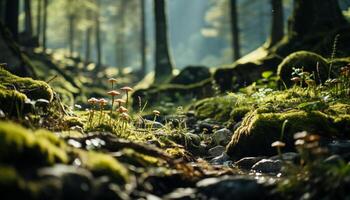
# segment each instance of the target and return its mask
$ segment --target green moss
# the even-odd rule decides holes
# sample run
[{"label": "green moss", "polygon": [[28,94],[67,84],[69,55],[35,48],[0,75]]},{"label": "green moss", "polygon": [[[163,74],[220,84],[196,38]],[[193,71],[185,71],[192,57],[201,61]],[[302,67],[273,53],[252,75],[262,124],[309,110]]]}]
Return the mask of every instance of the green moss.
[{"label": "green moss", "polygon": [[279,139],[281,134],[282,125],[284,121],[288,120],[284,134],[283,140],[287,145],[285,150],[293,150],[293,134],[297,132],[304,131],[329,137],[340,136],[344,134],[343,130],[337,128],[337,127],[334,123],[334,119],[321,112],[317,111],[308,112],[297,110],[291,110],[280,113],[259,113],[256,111],[249,113],[244,119],[241,126],[236,130],[229,145],[228,145],[227,150],[228,154],[233,157],[269,155],[276,154],[276,150],[271,147],[271,143]]},{"label": "green moss", "polygon": [[65,151],[61,147],[57,146],[49,140],[47,136],[35,137],[34,133],[30,131],[25,129],[19,125],[9,122],[0,122],[0,161],[3,163],[12,164],[18,167],[23,167],[22,163],[31,163],[31,165],[51,165],[55,163],[68,163],[68,157]]},{"label": "green moss", "polygon": [[160,165],[165,162],[161,159],[151,156],[143,154],[132,149],[125,149],[122,151],[122,155],[121,158],[117,158],[124,163],[127,163],[133,165],[137,167],[153,167],[160,166]]},{"label": "green moss", "polygon": [[[291,86],[293,84],[291,80],[292,76],[293,68],[304,68],[304,71],[311,73],[315,73],[316,77],[316,81],[319,81],[318,75],[319,75],[322,82],[323,82],[328,79],[329,64],[328,64],[326,59],[319,55],[311,52],[303,51],[300,51],[293,53],[286,57],[283,61],[278,67],[277,73],[278,75],[281,79],[287,86]],[[317,70],[317,66],[319,66],[318,68]]]},{"label": "green moss", "polygon": [[17,115],[21,114],[24,108],[24,103],[27,98],[26,95],[23,94],[15,90],[8,90],[3,88],[0,82],[0,109],[1,109],[6,113],[10,114],[11,115]]},{"label": "green moss", "polygon": [[16,76],[5,70],[1,69],[0,70],[0,85],[7,88],[14,89],[24,94],[29,98],[33,100],[41,99],[45,99],[49,101],[52,101],[53,97],[53,92],[50,86],[46,83],[42,81],[32,80],[34,79],[28,78],[24,78]]},{"label": "green moss", "polygon": [[80,156],[81,156],[83,163],[87,169],[91,170],[94,174],[98,176],[107,175],[123,183],[125,183],[129,181],[129,174],[127,169],[115,159],[111,156],[106,154],[95,152],[81,152]]},{"label": "green moss", "polygon": [[84,123],[82,121],[79,117],[69,116],[65,116],[63,120],[65,125],[68,127],[78,126],[83,127],[84,125]]},{"label": "green moss", "polygon": [[246,106],[243,106],[233,109],[231,113],[230,112],[230,117],[233,121],[238,122],[242,120],[246,114],[252,110],[252,107]]}]

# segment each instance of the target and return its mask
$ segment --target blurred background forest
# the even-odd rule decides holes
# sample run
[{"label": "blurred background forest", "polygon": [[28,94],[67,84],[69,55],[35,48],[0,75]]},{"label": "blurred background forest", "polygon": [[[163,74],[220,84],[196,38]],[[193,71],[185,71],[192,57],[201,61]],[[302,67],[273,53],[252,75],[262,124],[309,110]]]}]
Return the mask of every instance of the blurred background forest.
[{"label": "blurred background forest", "polygon": [[[124,68],[129,67],[136,70],[142,66],[140,48],[142,44],[142,23],[145,23],[146,52],[148,71],[152,70],[154,65],[154,24],[153,1],[149,0],[124,0],[47,0],[47,19],[45,44],[47,48],[61,51],[86,60],[98,62],[96,47],[96,41],[94,35],[97,24],[95,17],[99,15],[98,19],[101,35],[101,62],[106,65]],[[172,0],[167,3],[170,45],[174,63],[178,69],[190,65],[217,66],[233,62],[232,57],[230,11],[229,0]],[[237,0],[240,44],[240,54],[244,55],[262,45],[268,37],[271,23],[271,5],[269,0]],[[44,9],[42,4],[44,0],[29,0],[27,1],[19,1],[19,20],[18,25],[20,33],[28,32],[26,28],[26,2],[30,2],[32,34],[39,37],[39,42],[43,44],[43,21]],[[289,0],[284,0],[283,4],[285,24],[291,13],[293,1]],[[340,5],[344,12],[349,12],[350,1],[344,0],[339,0]],[[0,14],[4,14],[4,6],[5,0],[1,0],[2,10]],[[142,21],[142,9],[146,18]]]}]

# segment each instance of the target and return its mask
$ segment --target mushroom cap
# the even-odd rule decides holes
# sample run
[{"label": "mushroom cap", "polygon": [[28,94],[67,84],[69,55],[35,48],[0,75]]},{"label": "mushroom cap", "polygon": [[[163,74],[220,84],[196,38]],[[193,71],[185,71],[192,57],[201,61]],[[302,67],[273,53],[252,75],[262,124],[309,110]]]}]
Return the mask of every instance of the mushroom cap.
[{"label": "mushroom cap", "polygon": [[106,105],[108,102],[106,99],[102,98],[98,100],[98,103],[101,105]]},{"label": "mushroom cap", "polygon": [[117,79],[113,78],[108,79],[108,82],[111,83],[116,83],[117,81]]},{"label": "mushroom cap", "polygon": [[99,100],[95,98],[90,98],[89,100],[88,98],[88,103],[93,104],[97,103]]},{"label": "mushroom cap", "polygon": [[306,137],[306,141],[309,142],[316,142],[320,140],[322,138],[320,136],[315,134],[310,134],[312,135],[309,135]]},{"label": "mushroom cap", "polygon": [[286,144],[280,141],[276,141],[272,143],[271,146],[272,147],[285,147],[286,145]]},{"label": "mushroom cap", "polygon": [[120,95],[120,92],[116,91],[117,90],[112,90],[113,91],[109,91],[107,94],[111,96],[115,96]]},{"label": "mushroom cap", "polygon": [[302,81],[301,80],[301,78],[299,77],[295,77],[291,78],[291,81],[296,82]]},{"label": "mushroom cap", "polygon": [[301,139],[297,139],[299,140],[296,140],[294,144],[296,145],[294,146],[301,146],[305,144],[305,141]]},{"label": "mushroom cap", "polygon": [[120,106],[117,110],[118,112],[123,113],[128,112],[128,109],[122,106]]},{"label": "mushroom cap", "polygon": [[116,99],[115,102],[120,103],[125,103],[127,102],[123,99]]},{"label": "mushroom cap", "polygon": [[128,92],[132,91],[134,90],[130,87],[126,86],[124,87],[122,87],[121,90]]},{"label": "mushroom cap", "polygon": [[160,114],[160,111],[157,110],[153,110],[153,114],[157,116],[161,115]]},{"label": "mushroom cap", "polygon": [[125,112],[121,114],[121,118],[126,120],[130,118],[130,116],[126,113]]},{"label": "mushroom cap", "polygon": [[296,140],[301,139],[305,139],[307,137],[308,133],[305,131],[301,132],[299,132],[294,134],[293,138]]}]

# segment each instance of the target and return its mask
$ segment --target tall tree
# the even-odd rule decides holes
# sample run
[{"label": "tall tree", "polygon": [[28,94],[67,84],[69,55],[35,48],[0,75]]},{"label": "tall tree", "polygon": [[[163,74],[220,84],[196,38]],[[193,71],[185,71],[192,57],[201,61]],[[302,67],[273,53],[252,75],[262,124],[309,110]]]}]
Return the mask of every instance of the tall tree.
[{"label": "tall tree", "polygon": [[146,74],[147,69],[146,52],[146,45],[147,47],[146,40],[146,21],[145,4],[145,0],[139,0],[141,1],[141,5],[140,7],[141,11],[140,15],[141,19],[140,18],[141,24],[141,43],[140,47],[141,57],[141,75],[143,78]]},{"label": "tall tree", "polygon": [[127,0],[122,0],[120,2],[118,15],[117,15],[119,22],[120,22],[116,28],[117,28],[116,41],[116,62],[119,70],[119,74],[122,75],[122,70],[126,63],[125,62],[126,52],[125,54],[126,39],[125,34],[126,36],[126,13],[127,5],[129,1]]},{"label": "tall tree", "polygon": [[43,28],[42,43],[44,51],[45,53],[47,46],[47,20],[48,14],[47,16],[48,12],[48,0],[44,0],[43,3]]},{"label": "tall tree", "polygon": [[18,25],[19,19],[18,21],[19,11],[19,0],[7,0],[6,2],[5,19],[5,23],[6,27],[10,30],[15,41],[18,41]]},{"label": "tall tree", "polygon": [[32,17],[31,2],[30,0],[26,0],[24,1],[25,13],[25,32],[29,35],[27,36],[32,37],[33,33]]},{"label": "tall tree", "polygon": [[36,27],[36,34],[39,41],[40,41],[41,33],[41,27],[42,11],[42,0],[38,0],[37,5],[37,12]]},{"label": "tall tree", "polygon": [[268,48],[273,46],[283,38],[284,34],[284,18],[283,5],[282,0],[270,0],[272,9],[272,21],[271,25],[270,36],[267,42],[267,48]]},{"label": "tall tree", "polygon": [[155,57],[155,82],[157,83],[165,81],[168,78],[172,75],[173,65],[170,57],[168,45],[167,19],[166,14],[166,4],[165,0],[154,0],[155,23],[155,33],[156,39],[155,50],[156,48]]},{"label": "tall tree", "polygon": [[318,32],[326,32],[335,29],[344,25],[347,23],[342,13],[337,0],[321,0],[323,1],[315,0],[295,0],[293,14],[290,20],[289,33],[288,31],[289,36],[294,36],[301,37]]},{"label": "tall tree", "polygon": [[237,4],[237,0],[230,0],[230,14],[231,22],[232,36],[232,40],[233,56],[234,60],[238,60],[240,57],[240,45],[239,34],[238,15]]},{"label": "tall tree", "polygon": [[96,50],[96,54],[97,60],[96,67],[95,69],[97,73],[101,68],[102,66],[102,49],[101,38],[100,33],[101,35],[100,24],[100,0],[96,0],[96,4],[95,21],[95,28]]},{"label": "tall tree", "polygon": [[75,48],[74,49],[75,33],[75,17],[76,19],[74,12],[70,13],[68,17],[69,31],[68,39],[69,47],[69,56],[72,57],[73,57],[74,52]]},{"label": "tall tree", "polygon": [[[89,63],[91,58],[91,39],[92,31],[92,27],[93,26],[89,25],[86,30],[85,47],[85,63]],[[92,12],[89,8],[86,12],[86,16],[87,20],[89,20],[90,21],[92,17]]]}]

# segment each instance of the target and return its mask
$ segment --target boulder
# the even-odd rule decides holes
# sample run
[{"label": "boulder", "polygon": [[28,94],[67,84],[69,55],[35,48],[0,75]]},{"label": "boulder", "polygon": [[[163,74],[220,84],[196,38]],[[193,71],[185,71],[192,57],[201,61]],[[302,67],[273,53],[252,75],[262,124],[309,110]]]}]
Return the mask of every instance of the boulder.
[{"label": "boulder", "polygon": [[212,140],[213,141],[215,145],[221,145],[226,146],[229,142],[231,138],[233,133],[228,129],[227,128],[223,128],[223,129],[218,130],[213,133]]},{"label": "boulder", "polygon": [[170,81],[171,84],[175,84],[186,85],[197,83],[207,79],[211,78],[211,74],[208,67],[202,66],[189,66],[187,67],[186,67],[176,76]]},{"label": "boulder", "polygon": [[276,173],[280,172],[280,171],[282,167],[282,161],[280,160],[263,159],[257,162],[257,163],[253,165],[251,169],[256,172],[265,173]]}]

